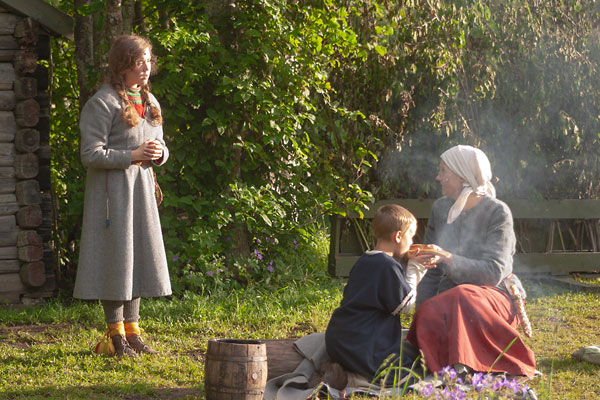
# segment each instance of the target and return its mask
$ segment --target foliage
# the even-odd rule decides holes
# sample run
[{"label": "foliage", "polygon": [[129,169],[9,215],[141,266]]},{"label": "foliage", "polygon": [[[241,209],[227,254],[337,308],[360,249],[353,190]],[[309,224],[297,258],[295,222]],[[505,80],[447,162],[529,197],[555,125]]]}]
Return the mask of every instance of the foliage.
[{"label": "foliage", "polygon": [[56,269],[58,281],[67,285],[74,277],[74,268],[77,258],[76,244],[80,236],[80,232],[85,182],[85,171],[79,159],[78,121],[79,115],[79,109],[77,79],[74,61],[73,47],[67,42],[54,39],[52,49],[52,112],[50,135],[50,141],[52,148],[51,170],[54,194],[59,223],[54,232],[55,250],[58,254],[59,264]]},{"label": "foliage", "polygon": [[[596,2],[564,2],[558,1],[538,2],[515,0],[507,4],[482,0],[456,2],[451,17],[461,22],[462,46],[448,50],[459,61],[451,80],[430,86],[447,94],[439,105],[445,111],[425,120],[429,122],[410,132],[411,149],[396,157],[405,159],[389,162],[394,167],[408,171],[395,185],[400,196],[429,196],[431,187],[415,184],[424,175],[432,181],[439,154],[452,144],[471,144],[481,147],[491,159],[495,175],[499,176],[498,193],[504,198],[598,198],[598,134],[600,127],[597,112],[598,64],[600,53],[597,26],[600,16]],[[427,113],[431,108],[415,98],[417,116],[422,106]],[[421,129],[428,129],[424,136]]]},{"label": "foliage", "polygon": [[[314,237],[327,228],[327,215],[363,211],[372,200],[393,197],[434,197],[438,195],[434,178],[439,154],[452,144],[471,143],[484,149],[492,161],[501,198],[596,198],[598,190],[598,98],[600,42],[596,28],[599,18],[596,2],[537,2],[514,0],[507,5],[488,0],[437,1],[333,0],[206,2],[159,0],[140,2],[145,21],[135,29],[152,39],[159,63],[159,73],[152,78],[153,88],[164,110],[166,138],[172,157],[157,175],[166,196],[160,215],[169,259],[190,260],[171,271],[177,288],[205,289],[215,285],[243,285],[268,279],[272,283],[318,271],[317,263],[295,261],[303,257],[292,244],[295,239],[303,249],[314,246]],[[77,254],[84,174],[77,157],[77,108],[72,47],[58,40],[54,50],[52,146],[54,150],[53,175],[57,192],[60,226],[57,238],[65,281],[73,278]],[[70,2],[56,0],[66,12],[72,13]],[[94,13],[102,12],[103,1],[94,1]],[[205,273],[220,270],[219,280]],[[264,255],[265,260],[257,260],[254,249]],[[272,260],[275,271],[266,270]]]}]

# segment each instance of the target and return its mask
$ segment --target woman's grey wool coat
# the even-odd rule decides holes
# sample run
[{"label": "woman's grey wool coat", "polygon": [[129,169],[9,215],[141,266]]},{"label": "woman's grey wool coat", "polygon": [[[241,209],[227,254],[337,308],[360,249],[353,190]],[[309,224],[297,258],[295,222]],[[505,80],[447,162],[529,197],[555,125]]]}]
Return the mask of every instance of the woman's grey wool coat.
[{"label": "woman's grey wool coat", "polygon": [[[159,140],[163,146],[163,157],[157,162],[160,166],[167,161],[169,154],[164,142],[162,126],[154,126],[147,110],[145,119],[140,118],[137,127],[130,127],[121,119],[122,101],[111,85],[105,85],[84,105],[80,120],[80,153],[82,162],[87,170],[82,231],[79,260],[73,297],[84,299],[119,300],[125,301],[137,297],[165,296],[172,294],[155,193],[154,178],[151,165],[136,165],[131,163],[132,152],[146,140]],[[153,95],[149,99],[155,106],[160,107]]]}]

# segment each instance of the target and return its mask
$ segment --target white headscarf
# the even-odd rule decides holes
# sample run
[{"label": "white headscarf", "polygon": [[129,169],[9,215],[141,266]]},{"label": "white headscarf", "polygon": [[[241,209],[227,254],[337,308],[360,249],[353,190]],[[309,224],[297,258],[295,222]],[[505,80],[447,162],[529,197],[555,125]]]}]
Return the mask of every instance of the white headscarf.
[{"label": "white headscarf", "polygon": [[495,189],[491,182],[492,175],[490,162],[484,152],[472,146],[461,145],[457,145],[444,152],[441,156],[442,161],[447,165],[449,169],[464,180],[463,189],[455,202],[449,211],[447,222],[450,224],[460,215],[470,194],[474,191],[477,195],[495,197]]}]

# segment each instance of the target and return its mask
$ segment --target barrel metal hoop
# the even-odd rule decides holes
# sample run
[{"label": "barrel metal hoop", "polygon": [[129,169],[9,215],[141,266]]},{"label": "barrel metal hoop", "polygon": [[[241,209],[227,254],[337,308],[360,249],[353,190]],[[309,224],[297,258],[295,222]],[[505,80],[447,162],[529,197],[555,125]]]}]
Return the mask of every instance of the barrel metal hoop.
[{"label": "barrel metal hoop", "polygon": [[222,356],[208,355],[207,353],[207,360],[221,361],[230,362],[262,362],[267,361],[267,357],[263,356],[251,357],[246,356],[242,357],[238,356]]},{"label": "barrel metal hoop", "polygon": [[206,385],[205,390],[209,390],[221,393],[236,393],[255,394],[260,395],[264,394],[265,387],[258,387],[250,389],[241,389],[238,387],[232,387],[220,385]]}]

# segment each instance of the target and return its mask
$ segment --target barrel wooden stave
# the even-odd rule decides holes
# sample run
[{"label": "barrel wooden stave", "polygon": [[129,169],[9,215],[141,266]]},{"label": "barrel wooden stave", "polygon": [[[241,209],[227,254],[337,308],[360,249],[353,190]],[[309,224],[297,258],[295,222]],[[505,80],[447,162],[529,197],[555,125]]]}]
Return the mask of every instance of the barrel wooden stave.
[{"label": "barrel wooden stave", "polygon": [[236,399],[255,400],[262,400],[268,376],[266,347],[264,343],[258,341],[225,339],[211,339],[208,344],[205,367],[205,392],[207,400],[232,400]]}]

